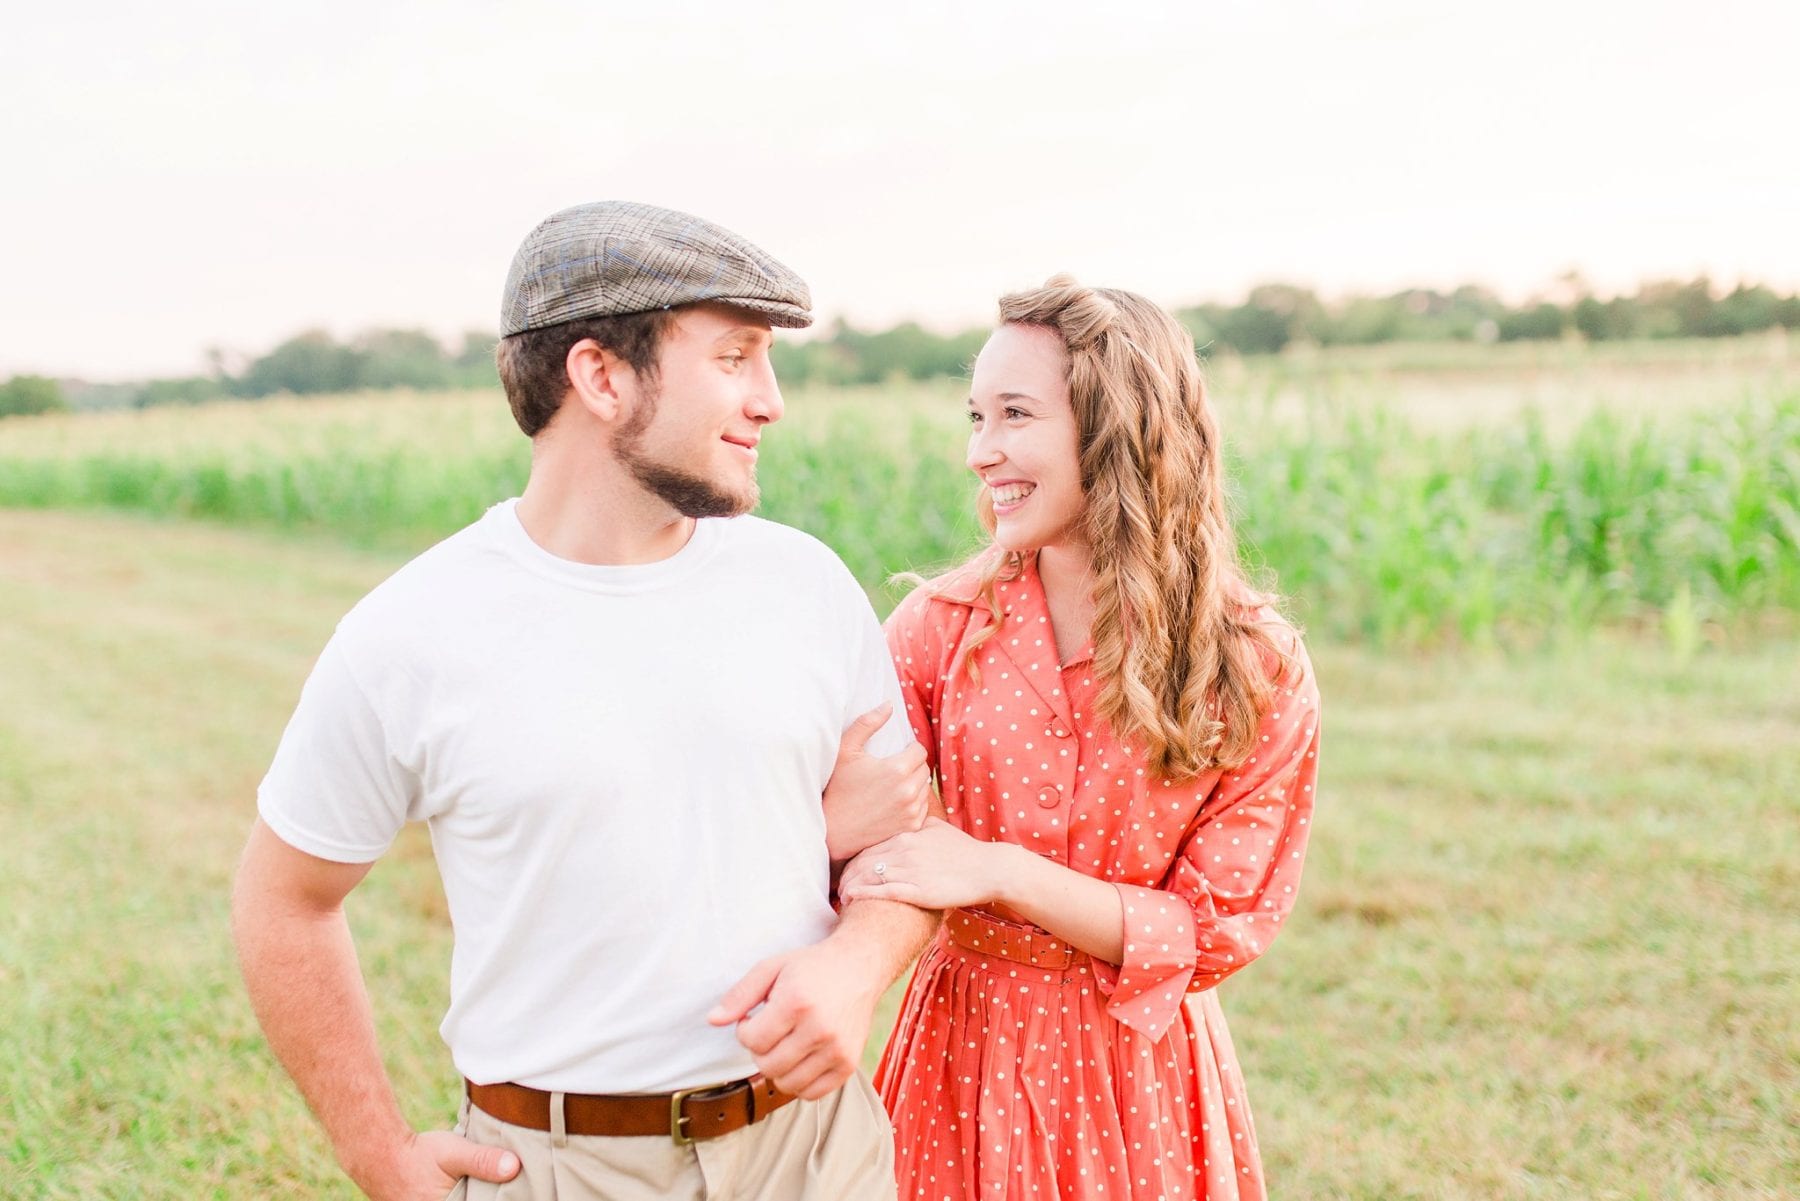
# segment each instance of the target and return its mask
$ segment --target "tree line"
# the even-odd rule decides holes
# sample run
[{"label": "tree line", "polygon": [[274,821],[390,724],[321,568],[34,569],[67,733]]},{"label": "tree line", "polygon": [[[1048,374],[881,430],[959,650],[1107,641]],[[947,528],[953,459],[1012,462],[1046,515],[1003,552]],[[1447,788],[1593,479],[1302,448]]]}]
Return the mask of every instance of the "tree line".
[{"label": "tree line", "polygon": [[[1540,297],[1511,307],[1486,288],[1469,284],[1448,292],[1414,287],[1383,296],[1352,296],[1330,302],[1309,288],[1288,284],[1259,285],[1239,304],[1204,303],[1176,310],[1204,353],[1273,354],[1295,345],[1358,345],[1404,341],[1500,342],[1576,338],[1592,341],[1717,337],[1800,327],[1800,294],[1783,295],[1762,285],[1741,284],[1726,292],[1706,278],[1643,284],[1634,294],[1600,299],[1574,276],[1559,281],[1557,300]],[[19,375],[0,385],[0,416],[79,407],[153,406],[232,398],[252,399],[280,393],[307,395],[395,388],[434,390],[495,386],[494,335],[474,330],[450,347],[423,330],[371,330],[342,343],[323,330],[308,330],[233,369],[217,351],[208,374],[108,386]],[[863,331],[840,319],[815,338],[777,342],[773,354],[775,369],[784,383],[846,385],[963,375],[987,335],[982,328],[941,335],[910,321],[883,331]]]},{"label": "tree line", "polygon": [[1380,297],[1355,296],[1327,304],[1309,289],[1279,283],[1257,287],[1238,305],[1201,304],[1177,313],[1203,347],[1227,348],[1240,354],[1274,354],[1293,344],[1340,345],[1441,341],[1503,342],[1577,337],[1587,341],[1723,337],[1783,328],[1800,331],[1800,294],[1782,295],[1762,285],[1741,284],[1725,293],[1704,276],[1688,282],[1668,281],[1644,284],[1635,294],[1603,299],[1592,294],[1576,276],[1561,281],[1561,300],[1538,298],[1510,307],[1488,289],[1471,285],[1444,292],[1416,287]]},{"label": "tree line", "polygon": [[326,331],[314,329],[293,336],[262,355],[230,367],[223,351],[209,351],[212,368],[209,373],[120,384],[102,384],[50,380],[40,376],[18,376],[0,386],[0,415],[74,408],[146,407],[230,399],[258,399],[276,394],[311,395],[403,388],[425,391],[498,386],[493,359],[495,335],[471,330],[452,348],[423,330],[376,329],[341,342]]}]

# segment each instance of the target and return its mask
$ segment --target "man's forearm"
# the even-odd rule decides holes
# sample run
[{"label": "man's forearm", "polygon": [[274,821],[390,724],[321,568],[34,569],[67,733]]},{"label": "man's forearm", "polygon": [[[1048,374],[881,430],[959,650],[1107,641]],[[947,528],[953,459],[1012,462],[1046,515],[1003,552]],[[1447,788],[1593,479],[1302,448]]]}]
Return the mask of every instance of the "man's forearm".
[{"label": "man's forearm", "polygon": [[345,1171],[360,1185],[415,1134],[403,1117],[379,1055],[369,1001],[342,908],[316,912],[241,884],[234,902],[233,925],[242,971],[257,1016],[271,1047],[322,1124]]},{"label": "man's forearm", "polygon": [[[871,899],[853,901],[843,908],[833,939],[844,937],[865,950],[880,978],[880,988],[885,990],[918,955],[937,930],[942,920],[941,910],[925,910],[900,902]],[[945,819],[947,815],[944,804],[936,792],[932,790],[928,799],[929,816]],[[833,863],[832,878],[834,890],[843,865]]]},{"label": "man's forearm", "polygon": [[855,951],[878,984],[878,992],[890,985],[918,955],[937,929],[943,915],[937,910],[923,910],[901,902],[864,899],[852,902],[843,909],[837,927],[827,941],[831,946]]}]

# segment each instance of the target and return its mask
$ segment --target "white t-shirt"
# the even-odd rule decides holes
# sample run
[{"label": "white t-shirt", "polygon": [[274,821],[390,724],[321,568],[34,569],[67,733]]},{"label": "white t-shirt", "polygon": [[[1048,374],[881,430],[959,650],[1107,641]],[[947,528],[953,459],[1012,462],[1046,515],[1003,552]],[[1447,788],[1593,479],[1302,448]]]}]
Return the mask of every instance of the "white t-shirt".
[{"label": "white t-shirt", "polygon": [[891,663],[869,601],[837,557],[809,535],[753,517],[701,520],[683,550],[656,564],[598,567],[557,559],[530,540],[509,501],[399,570],[346,615],[316,664],[258,795],[260,816],[288,844],[325,860],[366,863],[381,856],[406,820],[428,821],[455,932],[449,1009],[440,1028],[460,1072],[480,1083],[508,1080],[564,1092],[660,1092],[743,1077],[756,1069],[731,1029],[708,1026],[704,1015],[758,959],[820,940],[832,927],[821,795],[848,722],[886,699],[896,716],[870,743],[872,753],[892,754],[910,741]]}]

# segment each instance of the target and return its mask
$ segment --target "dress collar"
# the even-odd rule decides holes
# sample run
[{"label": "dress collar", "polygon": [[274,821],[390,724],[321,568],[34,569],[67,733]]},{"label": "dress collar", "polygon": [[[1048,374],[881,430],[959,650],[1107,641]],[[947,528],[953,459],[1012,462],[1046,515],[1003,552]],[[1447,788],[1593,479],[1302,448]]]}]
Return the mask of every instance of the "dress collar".
[{"label": "dress collar", "polygon": [[1073,725],[1070,691],[1063,680],[1063,672],[1087,665],[1093,656],[1091,638],[1078,648],[1066,663],[1059,663],[1043,585],[1037,571],[1035,555],[1027,555],[1017,578],[1000,580],[996,589],[1002,616],[1001,626],[988,642],[1037,696],[1039,700],[1067,725]]}]

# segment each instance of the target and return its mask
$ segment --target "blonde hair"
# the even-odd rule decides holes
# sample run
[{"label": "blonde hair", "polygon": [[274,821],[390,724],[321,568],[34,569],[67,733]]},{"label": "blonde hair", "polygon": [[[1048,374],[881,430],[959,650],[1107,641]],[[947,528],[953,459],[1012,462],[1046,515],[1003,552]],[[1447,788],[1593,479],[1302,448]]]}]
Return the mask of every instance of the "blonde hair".
[{"label": "blonde hair", "polygon": [[[1240,567],[1225,495],[1220,437],[1190,335],[1160,307],[1128,291],[1086,288],[1067,275],[1053,276],[1043,287],[1001,297],[1000,322],[1042,327],[1058,335],[1067,350],[1070,396],[1078,431],[1079,466],[1094,584],[1094,668],[1102,682],[1096,710],[1123,742],[1141,746],[1151,772],[1179,780],[1247,760],[1277,680],[1292,663],[1256,610],[1275,599],[1251,588]],[[1000,628],[997,581],[1017,577],[1022,557],[991,547],[981,555],[980,592],[994,619],[967,644],[968,666],[975,672],[974,649]],[[990,534],[994,529],[991,494],[983,488],[977,510]]]}]

